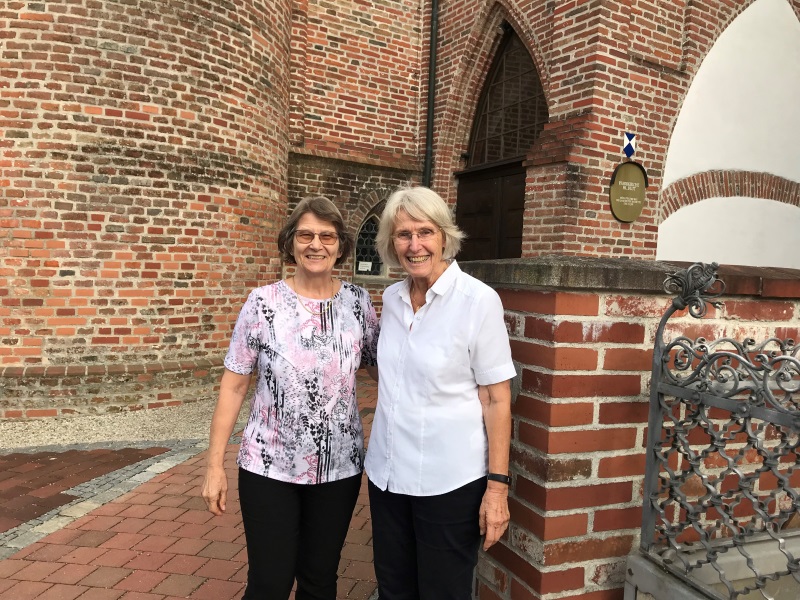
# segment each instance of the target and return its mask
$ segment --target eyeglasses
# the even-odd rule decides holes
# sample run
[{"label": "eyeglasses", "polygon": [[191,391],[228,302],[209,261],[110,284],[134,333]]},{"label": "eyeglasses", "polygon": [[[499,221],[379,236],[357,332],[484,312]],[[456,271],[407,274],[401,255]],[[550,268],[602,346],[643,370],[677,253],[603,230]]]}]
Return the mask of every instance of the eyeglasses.
[{"label": "eyeglasses", "polygon": [[333,245],[339,241],[338,233],[326,231],[318,233],[306,230],[299,230],[294,233],[294,237],[298,242],[306,244],[312,242],[315,237],[319,237],[320,242],[324,245]]},{"label": "eyeglasses", "polygon": [[423,228],[416,231],[411,231],[403,230],[396,233],[392,236],[394,240],[403,243],[410,243],[415,235],[420,242],[424,242],[431,239],[438,233],[439,229]]}]

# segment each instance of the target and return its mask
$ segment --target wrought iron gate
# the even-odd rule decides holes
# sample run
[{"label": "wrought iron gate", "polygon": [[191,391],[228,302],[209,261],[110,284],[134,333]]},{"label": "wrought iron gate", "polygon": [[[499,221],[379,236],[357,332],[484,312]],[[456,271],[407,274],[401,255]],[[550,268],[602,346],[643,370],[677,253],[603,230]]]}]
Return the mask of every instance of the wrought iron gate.
[{"label": "wrought iron gate", "polygon": [[[771,338],[764,341],[678,337],[667,343],[663,338],[668,319],[684,308],[698,320],[706,314],[708,303],[717,306],[725,285],[717,277],[717,264],[696,264],[667,278],[664,290],[677,294],[658,326],[653,359],[641,546],[642,558],[630,557],[657,567],[658,577],[671,576],[684,592],[650,593],[658,598],[686,598],[796,600],[800,597],[800,497],[800,460],[798,448],[800,428],[800,362],[795,341]],[[630,559],[625,599],[635,597],[636,577]]]}]

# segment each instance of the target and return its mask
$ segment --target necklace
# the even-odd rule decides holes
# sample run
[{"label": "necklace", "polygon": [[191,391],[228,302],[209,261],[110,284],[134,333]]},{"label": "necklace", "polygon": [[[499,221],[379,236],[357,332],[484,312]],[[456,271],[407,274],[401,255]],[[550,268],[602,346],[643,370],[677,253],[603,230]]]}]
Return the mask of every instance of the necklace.
[{"label": "necklace", "polygon": [[426,304],[426,299],[423,294],[423,301],[420,303],[416,303],[414,299],[414,292],[416,288],[412,280],[409,292],[410,301],[411,303],[413,312],[416,313],[420,308]]},{"label": "necklace", "polygon": [[298,304],[309,313],[314,316],[320,316],[325,312],[332,303],[334,294],[334,281],[331,277],[331,291],[330,298],[326,300],[320,300],[320,307],[319,312],[309,309],[301,299],[296,287],[296,282],[294,276],[292,278],[293,285],[289,285],[288,279],[286,284],[296,293]]}]

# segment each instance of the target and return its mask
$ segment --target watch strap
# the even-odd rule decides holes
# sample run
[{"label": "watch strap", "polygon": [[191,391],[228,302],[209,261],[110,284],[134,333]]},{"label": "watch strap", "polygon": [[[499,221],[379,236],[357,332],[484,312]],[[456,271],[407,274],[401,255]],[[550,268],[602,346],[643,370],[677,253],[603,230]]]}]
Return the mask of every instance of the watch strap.
[{"label": "watch strap", "polygon": [[487,480],[500,482],[510,486],[511,480],[509,475],[506,474],[490,473],[487,476]]}]

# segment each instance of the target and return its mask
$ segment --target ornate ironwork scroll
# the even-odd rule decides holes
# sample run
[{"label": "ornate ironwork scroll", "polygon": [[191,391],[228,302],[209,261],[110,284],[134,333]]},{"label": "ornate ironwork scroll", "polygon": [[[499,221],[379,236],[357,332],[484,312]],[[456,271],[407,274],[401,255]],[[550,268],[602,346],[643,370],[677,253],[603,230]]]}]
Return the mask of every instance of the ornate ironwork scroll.
[{"label": "ornate ironwork scroll", "polygon": [[717,278],[717,265],[698,263],[666,278],[665,291],[678,294],[659,324],[653,361],[642,539],[642,549],[647,556],[710,598],[750,600],[759,596],[769,600],[800,599],[800,423],[800,361],[794,340],[771,338],[766,341],[678,337],[667,344],[663,339],[666,322],[675,312],[686,308],[695,319],[706,314],[708,304],[716,305],[725,285]]}]

